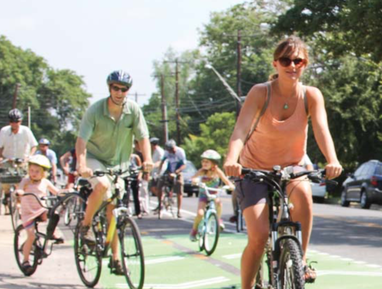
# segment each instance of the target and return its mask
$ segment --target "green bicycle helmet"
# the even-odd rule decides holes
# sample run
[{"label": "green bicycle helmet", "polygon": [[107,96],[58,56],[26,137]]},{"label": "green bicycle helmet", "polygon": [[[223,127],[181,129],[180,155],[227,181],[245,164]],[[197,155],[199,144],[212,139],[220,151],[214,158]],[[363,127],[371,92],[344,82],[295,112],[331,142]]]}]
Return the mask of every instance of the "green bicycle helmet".
[{"label": "green bicycle helmet", "polygon": [[206,159],[211,160],[217,162],[221,159],[221,158],[220,154],[216,151],[211,149],[204,151],[203,154],[201,156],[202,159]]}]

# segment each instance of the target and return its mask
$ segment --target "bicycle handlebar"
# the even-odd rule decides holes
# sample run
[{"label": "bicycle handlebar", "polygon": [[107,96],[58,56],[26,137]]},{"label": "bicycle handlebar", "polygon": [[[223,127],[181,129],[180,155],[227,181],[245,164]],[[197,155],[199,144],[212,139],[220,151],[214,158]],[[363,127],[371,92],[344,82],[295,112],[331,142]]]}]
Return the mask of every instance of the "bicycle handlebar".
[{"label": "bicycle handlebar", "polygon": [[38,198],[35,194],[31,193],[25,193],[21,195],[17,193],[16,192],[16,196],[22,197],[27,196],[33,196],[43,208],[50,209],[50,207],[48,207],[41,202],[41,201],[52,200],[58,200],[59,198],[59,196],[44,196],[40,198]]},{"label": "bicycle handlebar", "polygon": [[[205,183],[203,183],[201,182],[197,184],[199,187],[205,189],[205,192],[208,198],[213,198],[211,199],[217,198],[219,194],[226,190],[228,187],[229,186],[225,186],[221,188],[219,188],[207,187]],[[217,193],[210,193],[210,191],[213,191]]]}]

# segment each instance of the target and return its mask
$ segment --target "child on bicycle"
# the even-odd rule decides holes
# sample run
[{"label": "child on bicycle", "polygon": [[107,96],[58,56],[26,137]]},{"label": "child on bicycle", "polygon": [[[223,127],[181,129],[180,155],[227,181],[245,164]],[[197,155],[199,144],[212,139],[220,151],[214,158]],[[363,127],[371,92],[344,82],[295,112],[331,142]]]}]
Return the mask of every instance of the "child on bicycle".
[{"label": "child on bicycle", "polygon": [[[59,194],[59,190],[47,179],[47,171],[49,171],[51,167],[49,159],[42,155],[33,155],[29,160],[28,175],[22,179],[16,192],[16,194],[21,196],[25,193],[31,193],[35,195],[40,199],[41,197],[46,196],[48,191],[55,195]],[[29,270],[32,268],[29,262],[29,256],[35,237],[35,224],[36,220],[46,221],[48,210],[42,207],[33,196],[25,196],[21,198],[21,211],[22,213],[21,217],[23,225],[27,233],[27,239],[23,247],[23,254],[24,256],[22,265],[27,275]],[[63,238],[58,238],[53,235],[52,239],[56,241],[56,243],[63,243]],[[51,231],[53,233],[58,221],[58,217]],[[48,225],[48,231],[51,226],[52,225]]]},{"label": "child on bicycle", "polygon": [[[206,150],[201,156],[202,161],[201,162],[202,166],[192,178],[193,182],[199,177],[201,182],[205,184],[210,188],[219,188],[221,181],[222,181],[233,190],[234,186],[225,175],[223,171],[218,167],[218,163],[221,158],[220,154],[214,150]],[[199,198],[197,211],[197,215],[194,220],[194,224],[190,233],[190,241],[196,241],[197,229],[199,224],[203,217],[204,213],[208,200],[208,198],[205,192],[205,189],[201,188],[199,190]],[[217,213],[219,220],[219,225],[222,231],[224,228],[224,224],[221,218],[222,208],[222,204],[220,198],[215,198]]]}]

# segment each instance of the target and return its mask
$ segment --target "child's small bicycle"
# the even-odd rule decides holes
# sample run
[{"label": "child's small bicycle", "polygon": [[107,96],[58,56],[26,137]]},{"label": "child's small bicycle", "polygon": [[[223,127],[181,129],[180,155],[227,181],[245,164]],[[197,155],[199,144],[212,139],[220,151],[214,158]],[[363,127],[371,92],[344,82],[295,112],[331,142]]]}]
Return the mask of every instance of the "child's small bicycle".
[{"label": "child's small bicycle", "polygon": [[219,220],[216,209],[215,200],[219,195],[222,191],[226,191],[226,185],[221,189],[208,187],[203,183],[199,183],[199,187],[204,189],[208,199],[203,218],[199,224],[197,233],[197,237],[199,240],[199,250],[202,251],[204,250],[209,257],[215,250],[217,246],[220,232],[219,225]]},{"label": "child's small bicycle", "polygon": [[[35,237],[30,254],[29,262],[31,266],[27,271],[23,265],[23,257],[24,259],[23,250],[24,244],[27,239],[27,233],[23,225],[19,225],[15,231],[14,240],[14,250],[15,256],[18,266],[25,276],[32,276],[36,270],[38,265],[42,264],[44,258],[47,258],[53,252],[53,245],[58,244],[58,241],[53,238],[54,230],[59,220],[59,215],[55,212],[60,210],[59,207],[68,202],[75,199],[83,200],[79,193],[67,193],[64,197],[56,196],[49,196],[41,198],[41,200],[34,194],[30,193],[24,193],[21,197],[31,196],[35,198],[42,207],[49,209],[48,215],[49,219],[45,234],[39,230],[39,223],[42,220],[38,218],[35,221]],[[41,201],[50,201],[47,203],[55,205],[50,206],[44,205]]]}]

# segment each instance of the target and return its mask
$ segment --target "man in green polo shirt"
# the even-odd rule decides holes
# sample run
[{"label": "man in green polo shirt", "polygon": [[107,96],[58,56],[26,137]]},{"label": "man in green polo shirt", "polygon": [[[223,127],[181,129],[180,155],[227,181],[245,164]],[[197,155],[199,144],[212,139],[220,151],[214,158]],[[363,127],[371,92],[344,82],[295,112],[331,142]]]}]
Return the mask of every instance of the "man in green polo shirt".
[{"label": "man in green polo shirt", "polygon": [[[105,170],[107,168],[115,169],[120,168],[125,171],[128,167],[134,139],[136,139],[142,149],[143,159],[143,170],[150,171],[152,167],[151,150],[147,126],[141,110],[135,102],[126,99],[127,94],[132,84],[132,79],[128,73],[121,71],[114,71],[107,77],[107,83],[109,88],[110,96],[95,103],[88,108],[81,122],[80,129],[76,144],[77,164],[77,171],[82,177],[89,178],[93,191],[89,197],[84,219],[82,223],[81,233],[88,242],[95,242],[92,230],[89,229],[94,215],[104,199],[111,196],[112,184],[111,180],[107,176],[91,178],[95,169]],[[123,275],[123,270],[119,259],[117,234],[115,234],[111,246],[113,253],[109,266],[116,275]],[[107,214],[109,221],[111,217],[114,205],[107,206]]]}]

